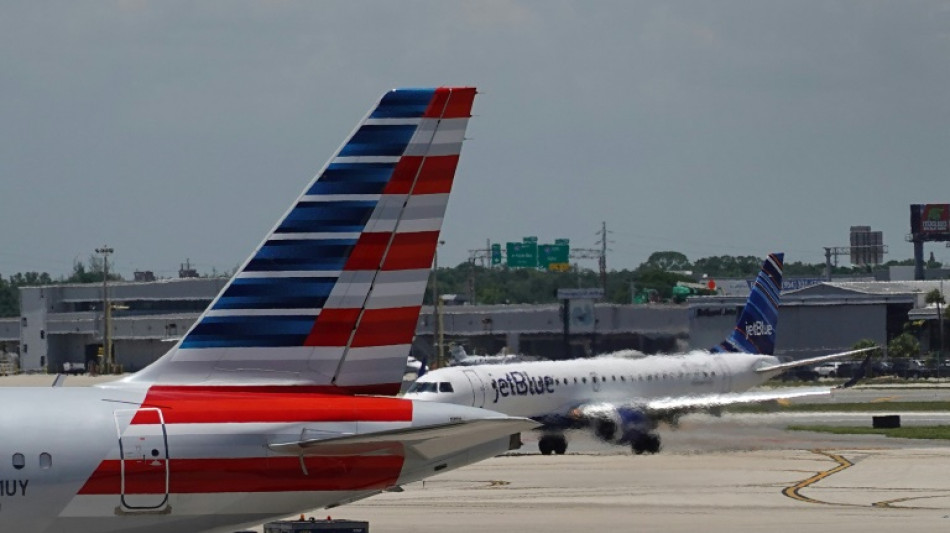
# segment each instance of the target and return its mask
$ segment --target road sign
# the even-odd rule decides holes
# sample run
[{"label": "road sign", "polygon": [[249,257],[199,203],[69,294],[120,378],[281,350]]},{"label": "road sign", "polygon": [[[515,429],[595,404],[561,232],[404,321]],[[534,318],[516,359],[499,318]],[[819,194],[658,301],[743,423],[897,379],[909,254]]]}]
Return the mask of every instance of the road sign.
[{"label": "road sign", "polygon": [[565,264],[569,263],[570,248],[568,243],[558,243],[554,244],[543,244],[538,246],[538,266],[543,269],[553,270],[550,265],[555,264]]},{"label": "road sign", "polygon": [[576,289],[558,289],[557,293],[557,297],[559,300],[572,299],[588,299],[595,300],[603,298],[604,294],[604,290],[601,288],[580,288]]},{"label": "road sign", "polygon": [[500,244],[496,243],[491,244],[491,266],[500,265],[502,261],[502,257]]},{"label": "road sign", "polygon": [[511,242],[506,243],[507,253],[507,263],[510,268],[538,268],[538,247],[536,242],[525,242],[521,243]]}]

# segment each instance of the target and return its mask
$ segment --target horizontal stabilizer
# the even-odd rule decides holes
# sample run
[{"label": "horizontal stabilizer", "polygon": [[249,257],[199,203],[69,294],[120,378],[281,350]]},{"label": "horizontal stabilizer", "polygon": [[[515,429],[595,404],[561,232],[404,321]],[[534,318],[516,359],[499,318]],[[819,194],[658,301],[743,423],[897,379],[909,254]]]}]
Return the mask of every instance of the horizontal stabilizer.
[{"label": "horizontal stabilizer", "polygon": [[446,455],[465,450],[482,443],[488,442],[537,427],[539,423],[523,418],[496,418],[456,422],[420,427],[411,427],[359,435],[353,435],[324,439],[313,439],[287,443],[272,444],[268,447],[274,452],[290,455],[315,456],[336,456],[401,454],[405,451],[412,452],[425,459]]},{"label": "horizontal stabilizer", "polygon": [[817,357],[793,361],[776,365],[771,365],[755,369],[756,373],[782,372],[786,370],[803,366],[807,366],[838,359],[863,353],[878,349],[879,347],[876,346],[853,350],[835,353]]}]

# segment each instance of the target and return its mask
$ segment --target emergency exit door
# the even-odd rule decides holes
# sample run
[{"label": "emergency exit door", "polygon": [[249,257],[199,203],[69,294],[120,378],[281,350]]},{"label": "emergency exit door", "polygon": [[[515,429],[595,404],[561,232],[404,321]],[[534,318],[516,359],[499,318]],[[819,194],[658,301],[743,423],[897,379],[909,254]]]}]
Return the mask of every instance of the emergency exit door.
[{"label": "emergency exit door", "polygon": [[167,437],[162,411],[157,408],[143,408],[136,410],[115,410],[115,418],[119,441],[120,460],[121,506],[128,511],[149,511],[160,509],[167,504],[169,488],[169,459],[167,445]]}]

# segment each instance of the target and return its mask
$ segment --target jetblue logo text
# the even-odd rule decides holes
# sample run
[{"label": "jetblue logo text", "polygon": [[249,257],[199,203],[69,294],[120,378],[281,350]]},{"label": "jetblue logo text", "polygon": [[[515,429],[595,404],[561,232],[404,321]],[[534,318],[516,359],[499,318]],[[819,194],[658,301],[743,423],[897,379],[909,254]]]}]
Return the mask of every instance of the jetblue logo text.
[{"label": "jetblue logo text", "polygon": [[551,376],[536,377],[528,375],[526,372],[516,371],[505,374],[502,378],[492,379],[491,384],[495,392],[493,403],[497,403],[501,397],[534,395],[554,392],[554,380]]},{"label": "jetblue logo text", "polygon": [[769,336],[773,334],[773,327],[771,324],[767,324],[761,321],[757,321],[747,325],[746,328],[746,337],[759,336]]}]

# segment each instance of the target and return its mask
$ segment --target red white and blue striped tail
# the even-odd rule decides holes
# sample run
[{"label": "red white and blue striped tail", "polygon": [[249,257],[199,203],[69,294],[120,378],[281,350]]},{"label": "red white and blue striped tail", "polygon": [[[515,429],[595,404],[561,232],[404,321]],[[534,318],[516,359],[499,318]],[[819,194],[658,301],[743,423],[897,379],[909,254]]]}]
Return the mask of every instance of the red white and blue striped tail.
[{"label": "red white and blue striped tail", "polygon": [[155,363],[128,379],[133,382],[191,385],[305,385],[336,392],[392,394],[398,393],[416,326],[476,89],[469,86],[394,90],[385,94],[177,345]]}]

